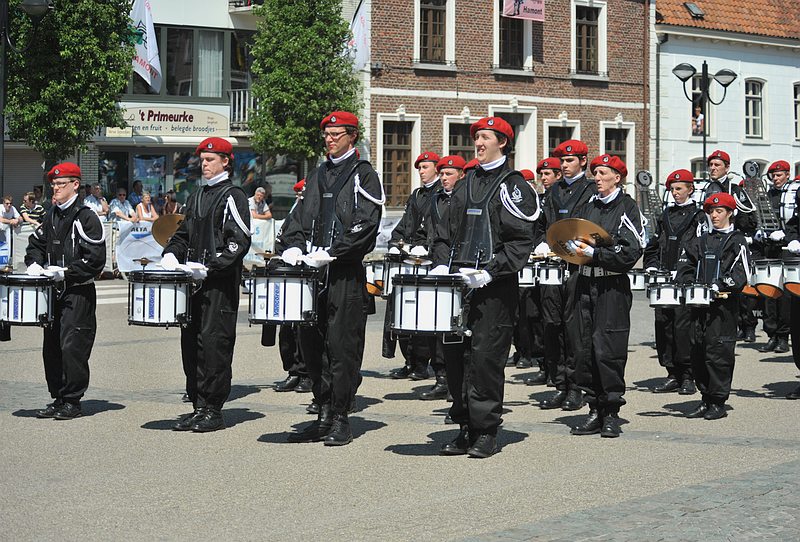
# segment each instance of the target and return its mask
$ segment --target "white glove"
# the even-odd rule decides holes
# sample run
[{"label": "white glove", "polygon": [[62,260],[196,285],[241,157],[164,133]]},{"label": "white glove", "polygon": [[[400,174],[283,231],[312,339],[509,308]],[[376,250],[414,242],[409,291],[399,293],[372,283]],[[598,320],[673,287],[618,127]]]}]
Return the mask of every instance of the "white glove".
[{"label": "white glove", "polygon": [[711,290],[717,293],[719,292],[719,288],[718,284],[715,283],[711,285]]},{"label": "white glove", "polygon": [[764,231],[760,229],[759,230],[758,229],[753,237],[753,239],[757,242],[761,242],[765,237]]},{"label": "white glove", "polygon": [[789,241],[787,248],[791,253],[796,254],[800,254],[800,241],[798,240],[794,240],[790,242]]},{"label": "white glove", "polygon": [[388,254],[397,255],[401,254],[401,252],[399,248],[395,246],[393,246],[388,250]]},{"label": "white glove", "polygon": [[646,273],[653,273],[657,271],[658,269],[655,267],[648,267],[645,269]]},{"label": "white glove", "polygon": [[207,276],[208,272],[208,268],[204,265],[197,262],[193,262],[189,261],[186,265],[189,269],[191,273],[193,280],[198,281],[204,280]]},{"label": "white glove", "polygon": [[542,242],[536,246],[534,250],[534,254],[538,256],[547,256],[551,251],[549,246],[546,242]]},{"label": "white glove", "polygon": [[64,282],[64,276],[65,268],[53,266],[49,266],[43,270],[44,275],[52,278],[56,282]]},{"label": "white glove", "polygon": [[335,257],[331,257],[327,251],[323,250],[319,251],[313,252],[312,253],[301,258],[303,262],[312,267],[321,268],[325,266],[335,259]]},{"label": "white glove", "polygon": [[589,245],[582,249],[584,255],[591,258],[593,257],[595,250],[594,246]]},{"label": "white glove", "polygon": [[33,276],[42,276],[44,273],[44,268],[40,265],[35,262],[28,266],[26,270],[26,275]]},{"label": "white glove", "polygon": [[568,240],[565,244],[565,249],[573,256],[577,254],[576,250],[577,250],[578,247],[574,240]]},{"label": "white glove", "polygon": [[753,241],[753,238],[748,236],[745,236],[745,240],[747,244],[747,245],[751,245]]},{"label": "white glove", "polygon": [[167,253],[163,255],[160,264],[165,270],[175,271],[179,263],[177,259],[173,253]]},{"label": "white glove", "polygon": [[776,242],[782,242],[785,237],[785,232],[781,230],[776,230],[778,231],[773,231],[769,236],[769,240]]},{"label": "white glove", "polygon": [[472,288],[481,288],[491,282],[492,278],[488,272],[484,270],[479,271],[471,268],[460,268],[459,273],[464,279],[467,287]]},{"label": "white glove", "polygon": [[409,253],[414,256],[423,257],[421,256],[426,256],[428,253],[427,249],[426,249],[422,246],[415,246],[413,247],[412,247]]},{"label": "white glove", "polygon": [[282,260],[287,264],[292,266],[297,265],[298,261],[303,254],[301,249],[296,247],[292,247],[283,251],[281,255]]},{"label": "white glove", "polygon": [[429,273],[429,275],[445,275],[449,274],[449,267],[445,265],[441,265],[434,267]]}]

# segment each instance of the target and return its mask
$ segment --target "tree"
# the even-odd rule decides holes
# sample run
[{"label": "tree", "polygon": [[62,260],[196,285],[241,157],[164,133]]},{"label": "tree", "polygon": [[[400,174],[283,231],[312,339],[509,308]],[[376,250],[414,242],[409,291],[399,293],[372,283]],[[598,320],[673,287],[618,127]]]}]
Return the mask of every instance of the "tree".
[{"label": "tree", "polygon": [[11,137],[25,142],[50,161],[62,160],[87,144],[100,126],[125,126],[117,103],[129,80],[132,69],[133,47],[131,43],[130,15],[132,0],[52,0],[53,8],[37,27],[34,34],[30,20],[12,7],[13,40],[18,48],[27,47],[21,54],[9,49],[8,83],[6,112]]},{"label": "tree", "polygon": [[333,110],[345,110],[357,113],[360,109],[360,85],[353,72],[352,59],[346,54],[346,44],[350,37],[349,25],[341,18],[341,0],[300,0],[289,2],[282,0],[268,0],[254,10],[259,19],[252,52],[253,58],[252,72],[254,77],[252,92],[257,101],[257,108],[250,122],[254,147],[261,152],[302,157],[310,160],[319,156],[324,148],[320,136],[319,122]]}]

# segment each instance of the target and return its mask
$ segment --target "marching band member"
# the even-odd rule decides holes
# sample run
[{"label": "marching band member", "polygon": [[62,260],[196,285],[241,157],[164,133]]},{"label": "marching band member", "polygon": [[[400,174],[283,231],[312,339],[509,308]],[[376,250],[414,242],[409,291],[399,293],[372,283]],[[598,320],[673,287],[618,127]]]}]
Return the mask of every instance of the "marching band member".
[{"label": "marching band member", "polygon": [[106,259],[104,230],[97,214],[78,200],[78,190],[81,180],[81,170],[77,164],[65,162],[54,166],[47,174],[52,190],[54,204],[29,239],[25,260],[28,275],[36,276],[45,275],[54,278],[59,295],[52,295],[53,324],[43,328],[43,357],[46,380],[53,402],[36,413],[38,418],[72,419],[82,415],[80,401],[88,387],[90,374],[89,361],[96,334],[96,292],[93,280],[103,269]]},{"label": "marching band member", "polygon": [[735,228],[732,219],[736,212],[737,202],[730,193],[717,193],[707,197],[703,207],[711,222],[711,230],[688,242],[685,246],[678,264],[677,279],[680,284],[703,284],[710,287],[714,292],[731,292],[727,296],[714,299],[709,308],[692,308],[692,318],[694,329],[690,336],[693,352],[692,358],[694,379],[702,395],[701,403],[685,416],[692,418],[718,419],[726,416],[725,404],[730,394],[735,357],[737,307],[737,297],[746,284],[750,270],[748,249],[744,234]]},{"label": "marching band member", "polygon": [[[427,256],[428,250],[426,223],[429,218],[433,194],[441,187],[437,173],[436,166],[440,159],[438,154],[431,152],[424,152],[415,159],[414,167],[418,170],[422,186],[413,190],[406,203],[404,213],[391,235],[388,252],[394,255],[409,254],[413,257]],[[399,342],[402,354],[405,359],[404,366],[392,370],[390,374],[393,378],[409,378],[416,381],[428,379],[428,362],[432,363],[437,379],[444,378],[445,371],[443,366],[436,362],[435,349],[435,341],[434,337],[400,335],[397,339],[390,328],[393,316],[393,298],[387,299],[384,325],[383,357],[394,358],[395,341]]]},{"label": "marching band member", "polygon": [[[790,299],[790,323],[791,345],[792,353],[794,362],[798,370],[800,370],[800,297],[791,294]],[[786,223],[786,238],[788,251],[796,258],[800,258],[800,215],[798,211],[798,205],[800,205],[800,189],[795,193],[795,209],[794,214],[790,220]],[[799,386],[786,395],[787,399],[794,400],[800,400],[800,386]],[[800,182],[800,174],[793,179],[793,182]]]},{"label": "marching band member", "polygon": [[[680,169],[668,174],[666,181],[666,188],[672,195],[674,203],[665,208],[661,216],[656,222],[652,236],[644,251],[644,265],[648,273],[660,270],[675,273],[682,248],[688,242],[708,229],[706,216],[691,197],[694,191],[694,176],[690,170]],[[680,305],[673,307],[658,307],[654,308],[655,318],[655,335],[659,364],[667,370],[667,380],[653,389],[654,393],[666,393],[676,391],[683,395],[695,394],[696,389],[692,376],[690,344],[686,339],[691,328],[690,311],[688,307]]]},{"label": "marching band member", "polygon": [[457,437],[440,450],[443,455],[467,455],[480,458],[490,457],[496,450],[496,435],[501,422],[505,362],[509,352],[517,308],[518,285],[517,274],[527,262],[534,239],[533,225],[539,214],[538,197],[518,172],[511,170],[507,162],[514,135],[510,125],[500,117],[486,117],[471,125],[471,132],[480,166],[468,174],[461,189],[454,191],[447,212],[437,226],[432,249],[434,265],[433,274],[448,274],[451,267],[458,269],[469,289],[466,326],[473,333],[460,344],[447,344],[444,349],[449,389],[454,400],[450,409],[450,418],[461,426]]},{"label": "marching band member", "polygon": [[578,267],[577,280],[569,288],[567,304],[567,330],[569,342],[574,346],[576,383],[585,393],[591,411],[583,423],[571,430],[575,436],[601,433],[602,437],[617,438],[620,433],[618,411],[625,402],[623,397],[625,390],[624,372],[626,367],[632,297],[627,273],[641,256],[644,245],[644,229],[642,217],[634,200],[622,191],[620,186],[627,174],[627,167],[619,157],[605,154],[592,161],[590,169],[595,178],[597,192],[578,213],[579,217],[595,223],[611,235],[611,244],[607,246],[593,246],[577,238],[567,245],[576,255],[591,257],[590,263]]},{"label": "marching band member", "polygon": [[312,379],[315,402],[320,405],[319,417],[301,432],[289,436],[291,442],[310,442],[324,440],[325,446],[339,446],[349,444],[353,438],[347,414],[353,397],[360,381],[360,370],[363,356],[368,299],[365,271],[362,260],[375,246],[385,196],[377,174],[369,163],[359,159],[355,146],[359,134],[357,117],[353,113],[337,111],[325,116],[320,125],[328,154],[327,160],[307,177],[304,195],[297,208],[297,217],[283,233],[282,238],[285,247],[280,257],[289,265],[303,263],[323,270],[325,287],[318,300],[316,326],[301,326],[299,333],[300,349]]},{"label": "marching band member", "polygon": [[223,138],[211,137],[202,141],[194,153],[200,157],[204,185],[191,194],[187,202],[185,218],[164,249],[161,264],[167,270],[181,270],[189,274],[201,285],[191,297],[190,323],[181,329],[181,352],[188,396],[194,406],[194,412],[183,416],[172,428],[177,431],[210,432],[226,428],[221,410],[231,391],[232,367],[243,260],[250,247],[250,216],[247,198],[243,190],[233,185],[231,179],[234,158],[232,145]]},{"label": "marching band member", "polygon": [[[756,205],[734,180],[730,170],[730,155],[722,150],[715,150],[707,157],[707,164],[711,180],[705,191],[706,197],[720,191],[731,194],[737,203],[736,228],[744,234],[748,244],[751,244],[756,233],[758,225],[756,211]],[[742,339],[746,342],[755,342],[755,329],[758,322],[754,312],[759,299],[743,295],[739,297],[739,331],[737,338]]]},{"label": "marching band member", "polygon": [[[771,232],[766,237],[762,237],[752,246],[753,258],[781,259],[784,245],[786,247],[786,225],[783,220],[781,210],[783,195],[788,186],[790,167],[789,163],[783,160],[779,160],[770,165],[767,171],[767,175],[773,185],[767,192],[767,196],[774,212],[781,222],[782,229]],[[790,332],[790,318],[791,304],[790,295],[786,294],[776,298],[764,297],[764,308],[763,327],[769,338],[768,342],[758,350],[763,353],[769,352],[784,353],[789,351],[788,339]],[[759,255],[755,254],[758,249]]]},{"label": "marching band member", "polygon": [[[543,317],[545,324],[545,351],[551,364],[556,363],[551,377],[557,390],[551,397],[541,401],[540,407],[544,409],[554,409],[561,408],[568,411],[579,410],[583,405],[583,397],[574,377],[575,365],[572,345],[567,340],[566,322],[568,318],[566,303],[567,298],[566,283],[559,286],[546,287],[542,292]],[[554,158],[560,161],[561,174],[560,179],[551,186],[544,198],[542,218],[544,222],[541,229],[543,233],[555,222],[564,218],[577,217],[580,209],[598,192],[594,181],[586,177],[588,146],[580,140],[566,140],[553,150]],[[543,236],[533,252],[543,258],[552,252]],[[578,265],[570,264],[569,268],[571,275],[567,282],[574,282],[577,278]],[[553,171],[553,176],[557,176],[552,167],[542,167],[542,175],[551,175],[548,171]],[[554,165],[548,157],[547,166]]]}]

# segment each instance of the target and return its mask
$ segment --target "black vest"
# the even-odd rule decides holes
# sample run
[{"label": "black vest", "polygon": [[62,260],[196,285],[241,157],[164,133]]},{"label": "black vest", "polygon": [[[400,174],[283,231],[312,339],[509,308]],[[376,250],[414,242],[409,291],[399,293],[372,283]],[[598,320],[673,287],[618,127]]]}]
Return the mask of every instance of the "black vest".
[{"label": "black vest", "polygon": [[700,258],[698,261],[698,268],[696,272],[696,280],[701,283],[708,285],[713,284],[720,276],[722,257],[727,244],[737,230],[733,230],[729,233],[716,235],[710,234],[702,236],[700,240]]},{"label": "black vest", "polygon": [[336,202],[340,192],[356,172],[357,168],[363,163],[369,163],[362,160],[357,160],[350,170],[344,169],[335,177],[330,179],[321,166],[317,171],[317,184],[319,191],[319,213],[312,225],[312,249],[318,248],[327,250],[331,247],[333,240],[342,235],[344,228],[341,220],[336,213]]}]

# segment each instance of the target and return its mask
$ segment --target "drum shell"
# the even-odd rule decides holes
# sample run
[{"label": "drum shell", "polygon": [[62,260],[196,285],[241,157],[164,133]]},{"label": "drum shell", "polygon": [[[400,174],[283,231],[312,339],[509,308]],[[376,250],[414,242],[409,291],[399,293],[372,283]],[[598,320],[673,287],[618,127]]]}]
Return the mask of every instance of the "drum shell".
[{"label": "drum shell", "polygon": [[634,269],[628,272],[628,276],[630,281],[630,287],[632,291],[642,291],[646,290],[647,277],[647,273],[643,270],[639,269]]},{"label": "drum shell", "polygon": [[551,262],[541,262],[536,270],[538,283],[542,285],[559,285],[563,284],[565,276],[564,267],[561,263]]},{"label": "drum shell", "polygon": [[429,271],[430,265],[417,265],[405,262],[404,258],[408,256],[394,254],[385,254],[383,270],[383,297],[388,299],[392,294],[393,284],[392,279],[396,276],[401,274],[408,275],[427,275]]},{"label": "drum shell", "polygon": [[190,301],[192,289],[192,283],[188,275],[179,271],[151,271],[150,270],[128,272],[128,324],[142,326],[166,327],[189,324],[190,319]]},{"label": "drum shell", "polygon": [[672,278],[672,272],[668,271],[659,270],[648,273],[647,277],[647,281],[648,285],[651,285],[671,282]]},{"label": "drum shell", "polygon": [[382,295],[383,283],[383,260],[377,261],[373,260],[364,263],[366,277],[367,289],[370,294],[374,296]]},{"label": "drum shell", "polygon": [[251,276],[253,284],[249,298],[249,322],[257,324],[270,323],[289,323],[312,324],[316,323],[316,314],[318,291],[318,273],[314,268],[292,267],[279,267],[274,269],[266,268],[258,269]]},{"label": "drum shell", "polygon": [[783,286],[784,290],[795,296],[800,296],[800,259],[788,259],[784,261],[783,270]]},{"label": "drum shell", "polygon": [[703,307],[709,307],[712,299],[711,289],[709,286],[702,284],[685,285],[683,292],[684,302],[686,306]]},{"label": "drum shell", "polygon": [[756,260],[754,264],[755,268],[754,276],[755,280],[755,287],[758,292],[766,297],[775,298],[782,296],[783,278],[783,261],[779,259],[764,259],[760,260]]},{"label": "drum shell", "polygon": [[518,274],[518,283],[519,287],[531,287],[536,286],[537,282],[536,276],[538,267],[538,263],[528,262]]},{"label": "drum shell", "polygon": [[17,326],[46,326],[53,322],[53,312],[52,307],[54,292],[54,281],[50,277],[19,274],[0,274],[0,321]]},{"label": "drum shell", "polygon": [[394,304],[392,330],[406,334],[430,335],[435,334],[458,333],[461,323],[463,279],[457,276],[447,275],[433,275],[429,276],[413,275],[398,275],[394,277],[393,300]]},{"label": "drum shell", "polygon": [[654,307],[663,307],[680,306],[682,303],[682,288],[677,285],[669,283],[658,283],[648,287],[649,306]]}]

